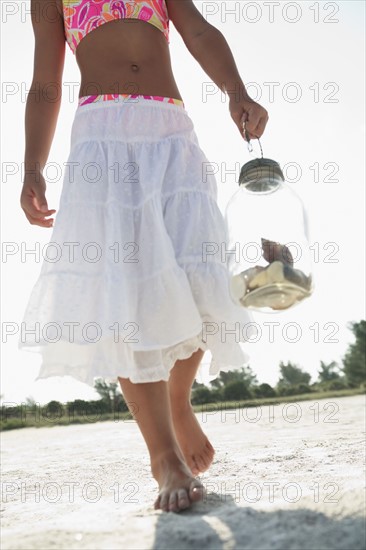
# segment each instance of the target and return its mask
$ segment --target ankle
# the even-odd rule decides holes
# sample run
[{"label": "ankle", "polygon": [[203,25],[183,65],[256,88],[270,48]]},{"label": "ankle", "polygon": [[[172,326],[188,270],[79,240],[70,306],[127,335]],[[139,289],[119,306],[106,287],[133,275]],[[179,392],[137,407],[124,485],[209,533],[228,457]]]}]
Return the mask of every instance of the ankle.
[{"label": "ankle", "polygon": [[183,455],[178,445],[174,447],[168,448],[161,451],[150,454],[150,461],[152,474],[156,478],[166,469],[170,467],[176,467],[186,463]]},{"label": "ankle", "polygon": [[170,397],[171,409],[173,415],[185,414],[192,411],[193,410],[191,402],[189,396],[175,396],[171,395]]}]

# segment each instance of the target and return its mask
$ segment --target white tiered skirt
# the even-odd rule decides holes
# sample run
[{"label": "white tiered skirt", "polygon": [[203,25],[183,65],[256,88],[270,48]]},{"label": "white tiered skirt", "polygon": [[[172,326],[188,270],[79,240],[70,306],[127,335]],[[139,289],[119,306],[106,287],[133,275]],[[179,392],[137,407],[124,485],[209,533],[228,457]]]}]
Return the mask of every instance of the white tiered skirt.
[{"label": "white tiered skirt", "polygon": [[197,375],[197,381],[214,379],[220,371],[241,367],[248,363],[249,355],[242,349],[253,333],[253,318],[249,311],[233,302],[230,295],[228,265],[221,253],[222,245],[228,242],[225,222],[217,203],[217,184],[214,175],[205,175],[208,161],[199,145],[192,121],[183,106],[139,98],[130,102],[97,102],[77,108],[71,132],[71,148],[65,172],[59,207],[45,259],[26,308],[18,343],[18,348],[41,353],[42,361],[38,379],[68,375],[93,387],[96,376],[115,382],[119,376],[128,378],[134,383],[167,380],[176,360],[188,358],[199,348],[212,353],[210,365],[203,363]]}]

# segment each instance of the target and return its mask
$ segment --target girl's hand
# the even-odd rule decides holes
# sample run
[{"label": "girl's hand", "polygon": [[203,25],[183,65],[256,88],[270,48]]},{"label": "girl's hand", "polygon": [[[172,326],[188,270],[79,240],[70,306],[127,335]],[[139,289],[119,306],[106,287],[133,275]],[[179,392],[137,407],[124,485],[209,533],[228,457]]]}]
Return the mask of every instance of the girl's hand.
[{"label": "girl's hand", "polygon": [[239,130],[242,137],[246,140],[246,137],[243,132],[243,123],[246,122],[246,130],[250,139],[259,138],[262,136],[269,118],[268,113],[263,107],[251,99],[249,96],[245,99],[237,101],[234,96],[230,100],[229,107],[230,113]]},{"label": "girl's hand", "polygon": [[21,206],[30,224],[48,228],[53,226],[54,218],[46,219],[57,211],[48,209],[47,201],[45,196],[46,184],[42,174],[38,172],[35,174],[30,174],[25,176],[23,187],[21,194],[20,201]]}]

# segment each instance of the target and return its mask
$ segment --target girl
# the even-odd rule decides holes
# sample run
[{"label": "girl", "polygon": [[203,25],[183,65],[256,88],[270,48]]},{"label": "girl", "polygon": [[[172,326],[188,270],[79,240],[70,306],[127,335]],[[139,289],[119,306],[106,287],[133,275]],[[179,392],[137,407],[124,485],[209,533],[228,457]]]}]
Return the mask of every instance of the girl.
[{"label": "girl", "polygon": [[[227,238],[224,220],[217,204],[217,184],[213,175],[205,175],[206,160],[172,73],[169,48],[169,21],[173,22],[188,50],[216,85],[229,96],[229,112],[242,137],[245,122],[247,139],[261,137],[269,118],[266,110],[249,98],[224,35],[204,19],[191,0],[31,0],[35,47],[34,76],[26,107],[25,123],[26,139],[24,183],[20,203],[30,224],[53,229],[51,254],[44,263],[26,309],[23,325],[28,329],[18,346],[42,352],[43,360],[38,378],[67,374],[92,386],[96,376],[120,381],[121,390],[145,440],[150,456],[152,474],[160,488],[154,507],[166,511],[179,511],[204,497],[204,487],[195,476],[209,468],[215,451],[200,427],[190,404],[190,392],[205,350],[212,351],[211,376],[230,366],[244,364],[246,356],[237,341],[229,343],[220,328],[239,321],[242,327],[252,319],[248,312],[230,300],[228,267],[216,250]],[[49,83],[62,85],[66,41],[75,55],[81,74],[79,98],[71,133],[71,144],[56,222],[52,216],[57,210],[48,208],[43,173],[53,139],[61,101],[46,97]]]}]

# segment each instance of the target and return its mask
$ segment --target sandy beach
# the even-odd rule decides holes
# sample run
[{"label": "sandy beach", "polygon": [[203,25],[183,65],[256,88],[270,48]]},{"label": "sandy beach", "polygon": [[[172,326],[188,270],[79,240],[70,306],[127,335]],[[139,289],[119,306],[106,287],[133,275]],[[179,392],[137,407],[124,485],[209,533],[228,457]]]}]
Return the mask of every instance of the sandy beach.
[{"label": "sandy beach", "polygon": [[207,499],[178,514],[153,510],[153,505],[157,492],[157,484],[151,477],[148,456],[145,445],[135,422],[123,420],[46,428],[27,428],[2,433],[2,497],[1,506],[3,550],[42,549],[183,549],[187,548],[268,550],[323,549],[359,550],[365,548],[364,445],[365,427],[365,397],[363,395],[322,400],[197,414],[197,418],[216,449],[214,464],[200,478],[207,490]]}]

